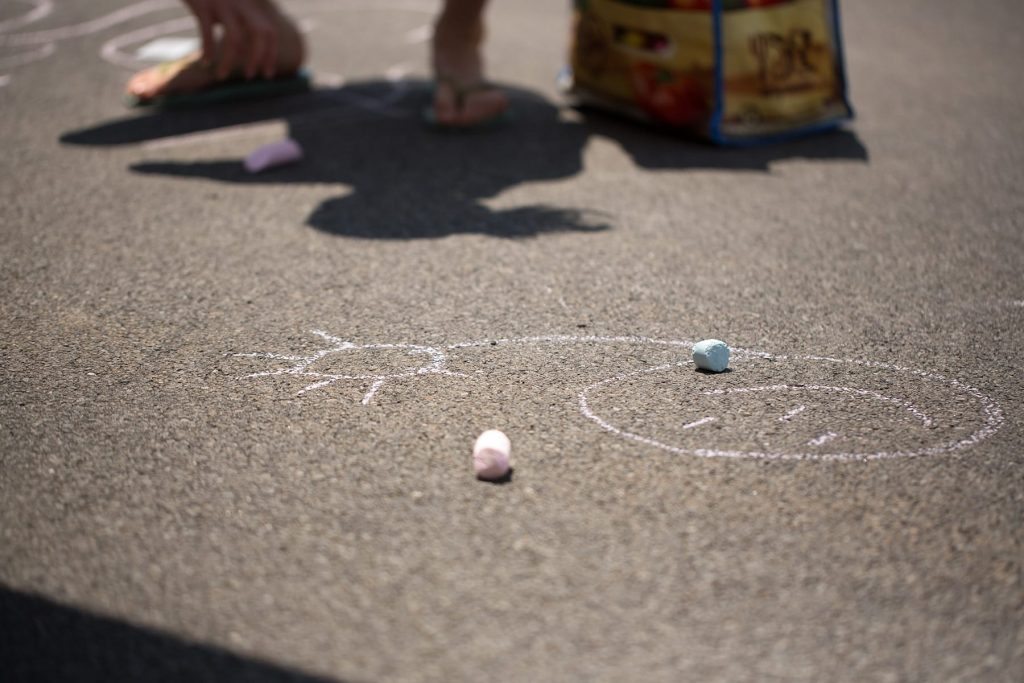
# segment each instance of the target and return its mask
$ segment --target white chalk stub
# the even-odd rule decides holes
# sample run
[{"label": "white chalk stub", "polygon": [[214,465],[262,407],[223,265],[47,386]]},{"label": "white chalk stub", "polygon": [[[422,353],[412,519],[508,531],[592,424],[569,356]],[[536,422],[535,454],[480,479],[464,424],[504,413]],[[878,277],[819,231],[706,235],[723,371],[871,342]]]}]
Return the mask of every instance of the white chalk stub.
[{"label": "white chalk stub", "polygon": [[245,159],[244,164],[246,170],[250,173],[258,173],[268,169],[296,162],[302,159],[303,151],[298,143],[290,139],[264,145],[253,152]]},{"label": "white chalk stub", "polygon": [[168,62],[181,59],[199,51],[200,45],[200,39],[193,37],[163,37],[151,41],[143,45],[136,50],[135,56],[141,60],[159,62]]},{"label": "white chalk stub", "polygon": [[696,343],[692,349],[692,360],[698,368],[714,372],[722,372],[727,369],[730,355],[729,347],[722,341],[714,339],[710,339]]},{"label": "white chalk stub", "polygon": [[491,481],[501,479],[507,475],[510,469],[511,459],[511,444],[509,438],[499,430],[489,430],[482,433],[476,440],[473,450],[473,458],[474,470],[478,478]]}]

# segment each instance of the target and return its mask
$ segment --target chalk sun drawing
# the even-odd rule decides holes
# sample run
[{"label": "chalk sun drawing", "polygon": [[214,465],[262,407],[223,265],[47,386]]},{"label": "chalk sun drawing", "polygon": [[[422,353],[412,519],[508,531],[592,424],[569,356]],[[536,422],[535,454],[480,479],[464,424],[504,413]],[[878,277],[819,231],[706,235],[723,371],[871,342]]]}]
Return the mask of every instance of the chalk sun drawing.
[{"label": "chalk sun drawing", "polygon": [[[434,347],[412,344],[374,344],[358,345],[331,335],[319,329],[312,332],[330,345],[306,356],[269,353],[250,353],[230,354],[236,357],[258,358],[295,363],[285,368],[248,374],[245,378],[254,378],[287,375],[309,378],[314,380],[299,391],[298,396],[342,381],[373,382],[361,401],[366,406],[387,382],[425,375],[440,375],[463,376],[445,369],[445,354]],[[430,356],[427,364],[416,368],[395,373],[376,374],[372,373],[343,374],[320,371],[313,369],[314,364],[332,355],[349,353],[362,350],[399,350],[413,356]]]},{"label": "chalk sun drawing", "polygon": [[[862,461],[935,455],[969,449],[997,432],[1003,422],[1003,412],[998,403],[971,385],[938,374],[885,363],[807,355],[784,356],[734,347],[732,365],[734,372],[725,375],[733,385],[710,389],[705,386],[690,386],[697,376],[689,359],[615,374],[577,389],[577,408],[581,416],[617,437],[676,454],[708,458],[744,458],[770,460],[801,460]],[[345,381],[370,384],[360,403],[367,406],[388,383],[440,375],[467,377],[447,369],[448,359],[465,349],[490,349],[513,346],[626,345],[662,349],[688,359],[692,341],[659,339],[640,336],[581,336],[559,335],[488,339],[437,346],[405,343],[356,344],[317,330],[312,332],[328,345],[308,355],[268,353],[233,353],[232,357],[270,360],[287,363],[287,367],[245,374],[246,379],[285,375],[306,378],[311,382],[298,391],[298,396]],[[690,413],[683,421],[675,420],[675,442],[626,427],[593,406],[601,395],[656,377],[683,393],[679,410]],[[766,421],[800,439],[803,447],[767,450],[691,445],[693,439],[720,439],[728,437],[728,413],[709,413],[710,402],[745,400],[761,407],[770,396],[784,402],[780,405],[794,406],[793,397],[803,400],[794,407],[765,416]],[[895,432],[915,430],[914,438],[929,439],[929,444],[876,450],[841,450],[844,440],[854,443],[841,425],[815,426],[810,399],[837,412],[836,401],[851,402],[896,425]],[[314,365],[331,356],[343,360],[347,352],[393,350],[424,359],[422,364],[388,373],[319,371]],[[898,376],[904,385],[919,383],[918,391],[929,398],[929,410],[946,411],[946,421],[939,421],[918,403],[871,388],[801,381],[800,374],[813,375],[813,371],[831,376],[844,375],[865,381],[872,372],[884,377]],[[794,379],[787,383],[734,386],[766,372],[779,376],[791,375]],[[950,405],[973,405],[969,415],[960,407],[949,413]],[[800,438],[801,428],[818,430]]]}]

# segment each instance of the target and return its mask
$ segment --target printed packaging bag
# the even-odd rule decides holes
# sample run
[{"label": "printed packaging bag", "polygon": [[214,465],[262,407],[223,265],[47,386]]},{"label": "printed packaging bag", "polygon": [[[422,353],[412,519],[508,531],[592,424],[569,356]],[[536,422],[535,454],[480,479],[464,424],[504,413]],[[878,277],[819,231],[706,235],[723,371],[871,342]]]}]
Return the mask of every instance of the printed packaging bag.
[{"label": "printed packaging bag", "polygon": [[575,0],[575,25],[571,61],[572,73],[571,94],[581,103],[611,108],[643,119],[694,132],[717,143],[729,145],[756,144],[832,128],[853,115],[847,99],[837,0]]}]

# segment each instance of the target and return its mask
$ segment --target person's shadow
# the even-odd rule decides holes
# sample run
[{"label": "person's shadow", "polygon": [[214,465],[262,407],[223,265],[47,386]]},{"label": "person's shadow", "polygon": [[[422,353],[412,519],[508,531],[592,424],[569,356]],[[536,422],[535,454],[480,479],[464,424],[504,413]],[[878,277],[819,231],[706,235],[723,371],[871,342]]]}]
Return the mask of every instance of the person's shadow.
[{"label": "person's shadow", "polygon": [[867,160],[867,152],[854,134],[841,131],[795,142],[754,149],[718,149],[586,110],[582,118],[563,116],[564,111],[535,92],[509,87],[513,110],[509,121],[477,131],[447,132],[430,128],[421,119],[432,98],[426,82],[367,81],[332,90],[318,90],[300,96],[200,110],[163,112],[131,117],[64,134],[60,140],[66,144],[100,146],[130,144],[258,121],[285,119],[290,134],[305,150],[305,158],[298,164],[253,175],[244,171],[240,159],[194,162],[143,162],[130,166],[135,173],[200,178],[243,184],[329,183],[350,186],[348,193],[325,201],[308,215],[308,225],[327,233],[350,237],[400,239],[439,237],[455,233],[481,233],[502,237],[523,237],[558,231],[598,231],[608,229],[600,214],[578,208],[540,204],[496,209],[483,202],[521,183],[567,179],[581,172],[583,147],[592,134],[616,139],[639,166],[649,169],[716,168],[765,172],[774,160],[797,157]]}]

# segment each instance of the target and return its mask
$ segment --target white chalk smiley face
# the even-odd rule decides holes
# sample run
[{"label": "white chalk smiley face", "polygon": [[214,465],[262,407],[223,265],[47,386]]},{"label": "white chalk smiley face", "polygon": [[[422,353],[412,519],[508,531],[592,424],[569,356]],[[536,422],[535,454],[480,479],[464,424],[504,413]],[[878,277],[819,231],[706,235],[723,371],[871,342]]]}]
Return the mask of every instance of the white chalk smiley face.
[{"label": "white chalk smiley face", "polygon": [[[596,381],[577,391],[579,413],[616,436],[676,454],[688,456],[785,460],[869,460],[934,455],[968,449],[996,432],[1004,420],[999,405],[973,386],[934,373],[891,364],[814,356],[784,356],[733,348],[730,372],[715,374],[697,372],[688,357],[692,342],[641,337],[547,336],[483,340],[436,346],[402,343],[355,344],[321,331],[313,332],[327,345],[308,355],[257,353],[229,355],[283,362],[285,367],[248,374],[248,378],[289,375],[308,383],[297,395],[343,382],[359,383],[366,390],[361,403],[370,404],[385,385],[441,375],[465,378],[466,374],[449,370],[449,361],[457,361],[468,372],[485,372],[471,367],[473,353],[490,355],[496,349],[569,347],[558,355],[576,363],[585,347],[613,366],[630,361],[648,366]],[[373,368],[385,355],[390,361]]]},{"label": "white chalk smiley face", "polygon": [[731,372],[719,375],[704,375],[685,362],[663,365],[602,380],[583,389],[579,395],[582,413],[601,427],[622,437],[681,455],[782,460],[866,460],[935,455],[969,448],[995,432],[1004,420],[997,404],[978,390],[959,381],[932,373],[889,364],[812,356],[780,356],[735,349]]}]

